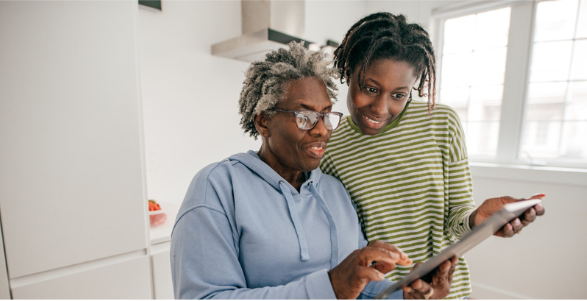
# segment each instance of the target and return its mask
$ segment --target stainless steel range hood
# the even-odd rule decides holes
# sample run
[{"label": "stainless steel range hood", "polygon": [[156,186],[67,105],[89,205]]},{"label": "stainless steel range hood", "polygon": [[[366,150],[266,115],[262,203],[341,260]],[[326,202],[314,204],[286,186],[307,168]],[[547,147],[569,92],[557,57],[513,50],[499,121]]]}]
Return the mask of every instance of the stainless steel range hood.
[{"label": "stainless steel range hood", "polygon": [[242,12],[242,35],[238,37],[212,45],[211,49],[212,55],[224,57],[250,62],[257,60],[263,60],[267,52],[280,48],[284,48],[290,41],[304,41],[307,48],[311,43],[301,38],[305,32],[305,1],[259,0],[241,0]]}]

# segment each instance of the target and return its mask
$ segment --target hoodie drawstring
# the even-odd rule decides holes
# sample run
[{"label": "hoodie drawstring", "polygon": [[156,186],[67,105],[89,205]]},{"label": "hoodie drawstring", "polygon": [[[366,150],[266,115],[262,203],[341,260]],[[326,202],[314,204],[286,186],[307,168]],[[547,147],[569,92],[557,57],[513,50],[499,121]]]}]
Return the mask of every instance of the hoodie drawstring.
[{"label": "hoodie drawstring", "polygon": [[[293,223],[299,242],[302,261],[307,261],[310,259],[307,242],[305,236],[304,230],[301,224],[291,191],[284,181],[280,181],[279,186],[286,199],[291,219]],[[328,207],[314,186],[312,181],[309,186],[312,194],[327,218],[330,228],[331,255],[330,266],[331,269],[335,267],[338,263],[339,259],[338,237],[336,225]]]},{"label": "hoodie drawstring", "polygon": [[282,192],[286,199],[289,211],[298,239],[299,245],[300,245],[301,259],[303,261],[308,261],[310,258],[306,239],[304,231],[300,221],[293,197],[290,190],[287,186],[284,181],[279,181],[279,186]]},{"label": "hoodie drawstring", "polygon": [[337,266],[339,259],[338,238],[336,225],[328,207],[314,186],[312,181],[309,186],[310,186],[310,190],[314,197],[318,202],[319,205],[326,216],[330,226],[331,255],[330,265],[331,269]]}]

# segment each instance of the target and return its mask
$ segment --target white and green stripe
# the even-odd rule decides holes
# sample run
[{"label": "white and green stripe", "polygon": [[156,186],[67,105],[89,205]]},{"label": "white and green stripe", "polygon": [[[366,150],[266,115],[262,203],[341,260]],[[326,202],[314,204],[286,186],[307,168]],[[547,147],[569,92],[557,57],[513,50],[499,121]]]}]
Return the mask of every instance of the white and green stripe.
[{"label": "white and green stripe", "polygon": [[[378,135],[372,136],[363,135],[349,117],[344,118],[337,130],[333,133],[321,164],[322,171],[338,178],[344,183],[356,205],[368,241],[383,240],[398,246],[416,262],[423,261],[438,253],[469,231],[468,216],[474,208],[471,177],[469,170],[463,131],[457,113],[448,106],[440,105],[429,116],[427,103],[413,101],[400,118]],[[453,277],[453,284],[448,298],[463,298],[471,293],[469,274],[465,259],[461,258]],[[395,281],[410,272],[411,267],[398,266],[386,276]]]}]

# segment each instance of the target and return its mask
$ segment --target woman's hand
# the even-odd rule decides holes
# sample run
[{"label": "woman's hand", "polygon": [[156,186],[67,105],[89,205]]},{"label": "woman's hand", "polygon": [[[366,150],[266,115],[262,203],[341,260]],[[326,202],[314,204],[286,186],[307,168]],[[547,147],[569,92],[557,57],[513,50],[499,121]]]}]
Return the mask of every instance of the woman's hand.
[{"label": "woman's hand", "polygon": [[[482,223],[494,213],[502,209],[505,204],[526,200],[529,199],[517,199],[507,196],[492,198],[486,200],[472,213],[469,221],[471,228]],[[516,218],[506,224],[493,235],[503,237],[511,237],[518,233],[526,226],[535,220],[537,216],[540,216],[544,214],[545,210],[542,204],[537,204],[531,208],[527,209],[520,218]],[[531,197],[530,199],[541,199],[546,195],[542,194],[538,194]]]},{"label": "woman's hand", "polygon": [[352,253],[333,269],[328,272],[333,289],[337,299],[356,299],[365,287],[371,281],[379,281],[383,280],[385,274],[395,269],[395,264],[404,265],[404,266],[412,264],[412,262],[405,253],[398,248],[390,244],[380,241],[374,241],[364,248],[356,250]]},{"label": "woman's hand", "polygon": [[[404,294],[404,299],[440,299],[444,298],[449,294],[452,282],[453,274],[458,260],[456,256],[443,263],[432,272],[432,278],[427,280],[419,279],[411,283],[410,285],[403,288]],[[421,264],[421,262],[414,266],[414,268]]]}]

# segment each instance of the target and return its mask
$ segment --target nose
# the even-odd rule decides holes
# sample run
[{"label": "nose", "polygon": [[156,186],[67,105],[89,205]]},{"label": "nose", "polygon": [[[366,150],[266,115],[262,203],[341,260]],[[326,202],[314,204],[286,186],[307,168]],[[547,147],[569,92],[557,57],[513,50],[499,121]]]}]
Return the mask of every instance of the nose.
[{"label": "nose", "polygon": [[313,128],[309,130],[310,134],[313,135],[326,136],[328,133],[329,132],[324,122],[324,116],[320,116],[317,123]]},{"label": "nose", "polygon": [[381,116],[386,116],[388,113],[388,104],[386,96],[382,94],[375,98],[371,104],[369,105],[369,109],[375,114],[380,117]]}]

